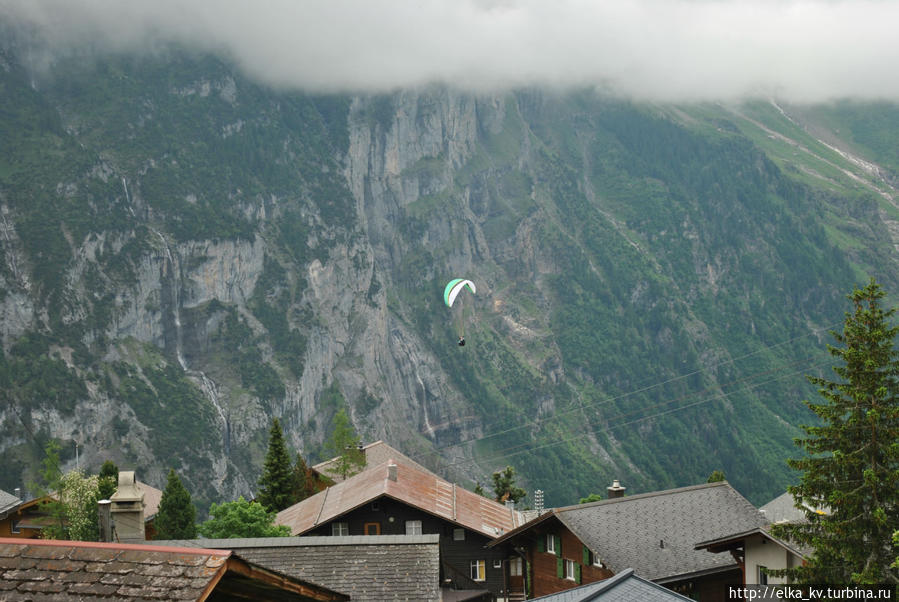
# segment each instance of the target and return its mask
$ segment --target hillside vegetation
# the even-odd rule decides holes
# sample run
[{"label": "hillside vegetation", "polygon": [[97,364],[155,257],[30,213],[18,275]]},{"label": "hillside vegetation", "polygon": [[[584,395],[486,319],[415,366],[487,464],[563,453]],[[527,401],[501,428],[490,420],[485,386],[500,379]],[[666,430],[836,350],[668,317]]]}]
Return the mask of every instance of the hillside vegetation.
[{"label": "hillside vegetation", "polygon": [[[786,107],[762,100],[737,106],[635,104],[584,91],[557,94],[533,89],[481,97],[439,87],[378,96],[317,96],[262,87],[215,57],[170,48],[151,57],[69,57],[40,69],[12,39],[0,49],[0,309],[2,316],[0,439],[0,489],[11,490],[34,477],[45,441],[59,439],[71,463],[76,441],[89,466],[110,458],[159,488],[174,467],[201,504],[253,494],[272,417],[280,417],[289,445],[316,461],[336,413],[345,408],[365,440],[385,439],[418,461],[470,486],[509,463],[530,489],[544,489],[550,506],[574,502],[619,478],[633,492],[702,482],[716,468],[753,501],[762,504],[795,480],[786,465],[799,424],[813,419],[800,401],[814,393],[802,375],[828,373],[827,331],[840,325],[850,288],[874,276],[890,291],[896,290],[896,149],[899,112],[894,105],[842,103],[824,107]],[[441,303],[444,284],[463,275],[479,286],[466,318],[467,346],[456,346],[455,317]]]}]

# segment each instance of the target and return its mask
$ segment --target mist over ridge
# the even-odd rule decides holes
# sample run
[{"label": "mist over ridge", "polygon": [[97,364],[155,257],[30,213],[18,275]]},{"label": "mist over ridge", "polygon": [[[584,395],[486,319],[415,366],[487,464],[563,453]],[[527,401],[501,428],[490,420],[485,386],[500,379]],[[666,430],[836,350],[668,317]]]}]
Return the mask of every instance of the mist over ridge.
[{"label": "mist over ridge", "polygon": [[121,3],[110,0],[0,0],[0,13],[34,36],[33,53],[104,52],[146,53],[172,42],[231,58],[246,73],[264,84],[316,92],[381,92],[439,82],[477,91],[524,86],[582,87],[595,85],[621,95],[655,101],[735,100],[749,96],[775,96],[791,102],[813,103],[842,98],[899,100],[899,80],[888,76],[899,60],[893,25],[899,21],[899,4],[872,0],[845,1],[641,0],[626,3],[579,0],[470,0],[415,3],[393,0],[379,2],[274,0],[261,7],[245,0],[204,0]]}]

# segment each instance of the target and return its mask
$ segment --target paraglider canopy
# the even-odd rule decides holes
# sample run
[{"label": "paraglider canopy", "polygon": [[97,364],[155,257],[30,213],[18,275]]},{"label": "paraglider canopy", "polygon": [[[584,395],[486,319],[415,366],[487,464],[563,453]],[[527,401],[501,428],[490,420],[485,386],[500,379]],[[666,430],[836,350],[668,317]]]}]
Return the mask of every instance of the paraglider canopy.
[{"label": "paraglider canopy", "polygon": [[448,307],[452,307],[458,294],[466,287],[474,294],[477,291],[473,281],[464,279],[458,278],[451,281],[446,285],[444,293],[444,299],[445,303]]}]

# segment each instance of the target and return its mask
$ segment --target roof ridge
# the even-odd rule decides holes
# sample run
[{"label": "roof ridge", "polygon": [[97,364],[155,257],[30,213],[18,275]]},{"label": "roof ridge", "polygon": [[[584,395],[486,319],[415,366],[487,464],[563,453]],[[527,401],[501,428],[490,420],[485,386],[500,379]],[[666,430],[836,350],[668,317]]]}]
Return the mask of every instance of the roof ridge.
[{"label": "roof ridge", "polygon": [[655,491],[621,497],[602,500],[581,504],[577,504],[551,509],[554,512],[562,512],[596,506],[618,503],[638,499],[645,499],[665,495],[669,495],[689,491],[722,486],[727,486],[734,489],[727,481],[718,481],[720,482],[698,484],[665,490]]},{"label": "roof ridge", "polygon": [[228,557],[232,554],[232,550],[206,548],[165,546],[161,545],[124,543],[114,542],[95,542],[68,540],[31,539],[21,538],[8,538],[0,537],[0,545],[12,544],[25,545],[32,545],[48,547],[67,547],[105,549],[149,551],[172,553],[203,555],[221,555]]}]

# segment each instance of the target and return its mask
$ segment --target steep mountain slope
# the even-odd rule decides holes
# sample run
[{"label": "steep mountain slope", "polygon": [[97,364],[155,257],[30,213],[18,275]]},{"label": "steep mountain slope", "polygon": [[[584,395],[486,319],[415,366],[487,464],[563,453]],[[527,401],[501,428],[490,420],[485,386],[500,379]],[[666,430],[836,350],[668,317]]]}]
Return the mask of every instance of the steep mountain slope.
[{"label": "steep mountain slope", "polygon": [[[826,330],[839,326],[848,289],[873,273],[891,290],[896,286],[895,156],[859,122],[898,123],[894,107],[781,108],[766,102],[735,107],[635,105],[584,92],[561,95],[535,90],[480,96],[439,88],[375,96],[312,96],[263,88],[215,58],[171,49],[149,57],[68,58],[41,70],[11,41],[0,54],[0,160],[2,388],[0,427],[4,490],[33,475],[45,440],[56,437],[92,467],[110,457],[159,486],[169,465],[179,470],[200,503],[253,492],[271,416],[281,416],[290,444],[315,459],[337,409],[345,406],[365,440],[386,439],[420,462],[468,484],[507,464],[515,465],[529,487],[546,489],[548,504],[569,503],[619,477],[634,491],[695,483],[717,468],[755,502],[774,496],[791,478],[783,459],[793,454],[797,424],[811,419],[800,399],[813,394],[801,375],[827,369]],[[440,299],[444,283],[454,276],[472,277],[479,285],[466,329],[469,345],[456,347],[453,318]]]}]

